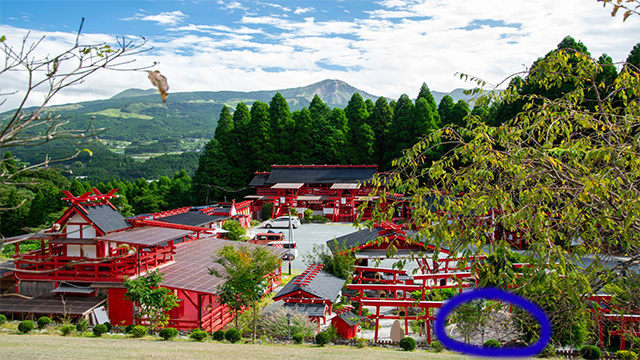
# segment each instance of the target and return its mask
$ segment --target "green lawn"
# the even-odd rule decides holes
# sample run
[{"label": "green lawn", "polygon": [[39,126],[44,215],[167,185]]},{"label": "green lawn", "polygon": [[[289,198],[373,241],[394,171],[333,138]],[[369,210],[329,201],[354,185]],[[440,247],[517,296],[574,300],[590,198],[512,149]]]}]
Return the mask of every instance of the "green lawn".
[{"label": "green lawn", "polygon": [[163,341],[152,338],[140,339],[124,338],[64,337],[56,335],[27,335],[5,332],[0,334],[0,353],[4,359],[137,359],[145,358],[164,359],[227,359],[231,360],[252,359],[269,359],[280,360],[284,358],[294,359],[343,360],[365,359],[369,360],[422,359],[437,360],[472,359],[468,356],[449,353],[433,353],[422,351],[406,352],[394,349],[374,348],[359,349],[354,347],[335,346],[319,347],[308,345],[264,345],[219,343],[211,341],[201,343],[183,340]]}]

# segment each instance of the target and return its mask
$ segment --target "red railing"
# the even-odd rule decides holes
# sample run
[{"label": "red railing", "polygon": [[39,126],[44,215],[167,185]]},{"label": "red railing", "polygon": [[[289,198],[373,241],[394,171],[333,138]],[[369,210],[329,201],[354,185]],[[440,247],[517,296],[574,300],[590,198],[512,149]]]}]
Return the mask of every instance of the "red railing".
[{"label": "red railing", "polygon": [[36,251],[21,255],[15,259],[16,268],[24,271],[16,271],[16,277],[20,280],[91,281],[120,281],[127,277],[135,275],[139,272],[147,271],[172,261],[175,250],[172,246],[154,248],[154,251],[147,252],[141,249],[139,259],[135,255],[125,255],[103,262],[97,259],[79,257],[59,256],[60,251],[54,248],[51,253]]}]

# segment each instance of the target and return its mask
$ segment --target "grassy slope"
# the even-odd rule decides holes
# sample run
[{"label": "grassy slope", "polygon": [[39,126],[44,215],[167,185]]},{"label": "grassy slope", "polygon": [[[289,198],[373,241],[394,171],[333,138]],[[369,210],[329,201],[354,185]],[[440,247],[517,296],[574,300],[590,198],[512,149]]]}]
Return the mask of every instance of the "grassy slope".
[{"label": "grassy slope", "polygon": [[35,335],[27,335],[0,333],[0,353],[4,359],[133,359],[147,358],[168,359],[204,359],[208,358],[236,360],[243,359],[269,359],[280,360],[284,357],[293,359],[346,360],[365,359],[370,360],[417,359],[442,360],[468,359],[472,357],[463,355],[440,353],[428,353],[423,351],[407,352],[392,349],[372,348],[362,349],[338,346],[318,347],[308,345],[302,346],[290,346],[234,344],[211,342],[199,343],[191,341],[166,341],[146,339],[124,339]]}]

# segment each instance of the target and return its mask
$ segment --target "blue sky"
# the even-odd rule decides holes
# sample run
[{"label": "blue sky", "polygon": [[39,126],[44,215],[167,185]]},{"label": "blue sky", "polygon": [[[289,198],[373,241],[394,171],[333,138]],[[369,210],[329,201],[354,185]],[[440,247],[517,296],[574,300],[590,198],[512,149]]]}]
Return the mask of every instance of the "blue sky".
[{"label": "blue sky", "polygon": [[[327,78],[343,80],[369,93],[396,98],[405,93],[415,97],[422,83],[426,82],[432,90],[447,91],[473,85],[460,81],[454,73],[464,72],[496,82],[531,65],[533,61],[555,47],[566,34],[583,41],[595,57],[606,51],[616,61],[623,61],[633,46],[640,41],[640,17],[632,17],[623,23],[621,18],[611,18],[610,11],[594,0],[406,0],[284,1],[224,0],[74,1],[0,0],[0,35],[6,35],[8,43],[17,44],[28,31],[31,39],[46,37],[39,50],[44,54],[53,54],[69,46],[74,40],[80,21],[84,16],[83,41],[113,43],[115,36],[133,38],[144,36],[155,50],[138,57],[137,64],[143,65],[158,62],[157,68],[169,79],[170,92],[204,90],[262,90],[304,86]],[[55,99],[56,104],[109,97],[127,88],[150,88],[144,73],[97,73],[83,85],[60,94]],[[20,90],[24,80],[15,73],[0,82],[1,92]],[[0,110],[6,110],[12,105],[10,99]]]}]

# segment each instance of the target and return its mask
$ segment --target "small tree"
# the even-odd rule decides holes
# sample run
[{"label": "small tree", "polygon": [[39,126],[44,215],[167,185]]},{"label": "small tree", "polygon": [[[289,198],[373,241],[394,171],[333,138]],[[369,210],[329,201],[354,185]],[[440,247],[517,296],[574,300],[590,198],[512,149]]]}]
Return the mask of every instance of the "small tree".
[{"label": "small tree", "polygon": [[[349,254],[333,254],[326,246],[322,245],[314,244],[312,251],[309,253],[305,254],[304,261],[307,266],[314,264],[320,264],[324,265],[323,270],[324,271],[342,279],[348,280],[349,281],[355,268],[355,258]],[[337,242],[334,246],[338,249]]]},{"label": "small tree", "polygon": [[139,316],[145,319],[149,322],[152,332],[161,327],[166,326],[169,318],[167,312],[177,306],[177,297],[168,288],[159,287],[163,279],[163,275],[157,271],[153,271],[146,276],[141,276],[133,280],[125,279],[124,286],[128,289],[124,297],[138,305]]},{"label": "small tree", "polygon": [[218,286],[217,293],[221,302],[228,305],[236,320],[236,327],[238,331],[238,312],[250,305],[253,309],[253,316],[254,320],[252,338],[255,342],[257,326],[257,302],[262,298],[269,283],[267,277],[281,262],[280,257],[270,249],[263,247],[247,245],[234,246],[226,245],[211,257],[216,266],[209,269],[210,274],[221,278],[225,281]]},{"label": "small tree", "polygon": [[225,236],[230,240],[235,241],[244,241],[246,238],[246,229],[242,227],[242,225],[238,221],[232,220],[224,223],[221,229],[228,231]]}]

